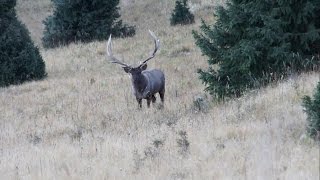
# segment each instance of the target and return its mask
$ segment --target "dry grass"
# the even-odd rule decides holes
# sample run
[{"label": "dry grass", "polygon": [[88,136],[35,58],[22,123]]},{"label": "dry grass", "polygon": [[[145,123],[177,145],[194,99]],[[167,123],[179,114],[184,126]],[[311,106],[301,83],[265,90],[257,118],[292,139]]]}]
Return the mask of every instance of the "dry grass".
[{"label": "dry grass", "polygon": [[[166,72],[167,86],[165,108],[159,111],[157,107],[147,109],[144,101],[144,109],[139,110],[130,89],[130,80],[120,67],[105,61],[105,42],[95,42],[87,44],[73,44],[67,47],[41,51],[47,66],[48,78],[42,81],[32,82],[0,89],[0,179],[300,179],[319,179],[319,146],[314,142],[305,136],[305,115],[300,104],[303,95],[310,94],[319,80],[319,73],[305,74],[260,90],[256,90],[241,98],[221,104],[210,103],[211,108],[204,113],[196,111],[193,101],[196,96],[204,96],[203,88],[195,72],[197,68],[206,66],[205,58],[194,44],[190,30],[199,28],[199,17],[212,21],[212,8],[200,8],[196,11],[197,21],[196,25],[181,27],[169,27],[168,19],[173,2],[153,0],[149,2],[134,0],[122,2],[123,19],[127,22],[133,22],[137,27],[137,35],[131,39],[114,39],[114,53],[132,63],[136,63],[152,49],[152,42],[147,33],[147,29],[153,29],[162,41],[162,47],[156,58],[150,62],[149,67],[162,68]],[[35,41],[39,43],[42,26],[39,21],[51,9],[49,1],[20,0],[17,9],[21,18],[28,26]],[[35,14],[34,9],[39,9]]]},{"label": "dry grass", "polygon": [[46,17],[52,13],[53,8],[51,3],[50,0],[18,0],[16,8],[19,19],[23,22],[24,22],[31,34],[31,36],[34,41],[36,45],[40,46],[41,44],[41,39],[44,26],[42,22]]}]

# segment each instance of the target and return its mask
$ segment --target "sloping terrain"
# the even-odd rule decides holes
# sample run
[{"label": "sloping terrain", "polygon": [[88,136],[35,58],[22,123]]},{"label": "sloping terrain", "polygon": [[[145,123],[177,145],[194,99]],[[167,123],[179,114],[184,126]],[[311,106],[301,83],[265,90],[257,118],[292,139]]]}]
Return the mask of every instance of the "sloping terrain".
[{"label": "sloping terrain", "polygon": [[[94,42],[86,44],[72,44],[66,47],[46,50],[40,47],[42,55],[47,65],[48,76],[45,80],[0,89],[0,179],[291,179],[319,179],[319,146],[305,135],[306,116],[301,105],[301,97],[311,94],[320,78],[318,73],[303,74],[265,88],[251,91],[243,97],[219,104],[210,102],[210,97],[203,92],[204,87],[201,83],[196,72],[197,68],[205,68],[207,64],[199,49],[195,46],[191,31],[199,28],[200,18],[213,23],[213,7],[218,3],[211,1],[191,1],[196,18],[196,25],[170,27],[169,22],[170,15],[174,2],[158,1],[127,0],[121,2],[121,10],[123,21],[136,25],[137,35],[131,38],[113,40],[113,49],[115,56],[124,59],[128,63],[137,63],[149,54],[153,47],[152,41],[147,32],[151,28],[161,40],[161,50],[154,59],[150,60],[149,68],[160,68],[165,72],[167,83],[164,109],[159,109],[157,104],[148,110],[143,103],[143,109],[139,110],[131,90],[130,79],[119,66],[109,63],[105,56],[106,42]],[[41,34],[43,27],[41,22],[52,10],[52,6],[48,0],[20,0],[17,9],[20,19],[27,25],[35,42],[40,45]]]}]

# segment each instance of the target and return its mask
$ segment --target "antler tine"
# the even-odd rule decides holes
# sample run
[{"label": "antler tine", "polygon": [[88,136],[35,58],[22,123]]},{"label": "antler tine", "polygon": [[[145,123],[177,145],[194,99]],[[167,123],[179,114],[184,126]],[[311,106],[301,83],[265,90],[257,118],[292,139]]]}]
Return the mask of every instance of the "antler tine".
[{"label": "antler tine", "polygon": [[140,66],[144,64],[151,59],[155,57],[155,55],[158,50],[160,46],[160,41],[156,36],[151,30],[149,30],[149,34],[151,35],[154,40],[155,48],[150,57],[149,57],[140,64]]},{"label": "antler tine", "polygon": [[107,44],[107,56],[108,56],[111,63],[114,63],[122,65],[126,67],[130,67],[131,66],[127,64],[120,61],[116,58],[113,56],[112,51],[111,35],[110,34]]}]

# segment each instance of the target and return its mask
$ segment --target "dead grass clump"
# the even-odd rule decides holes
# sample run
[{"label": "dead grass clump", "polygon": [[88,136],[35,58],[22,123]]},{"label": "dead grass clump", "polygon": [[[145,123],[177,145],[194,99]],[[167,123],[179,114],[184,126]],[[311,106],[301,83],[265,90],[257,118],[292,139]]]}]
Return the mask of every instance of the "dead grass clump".
[{"label": "dead grass clump", "polygon": [[210,108],[211,108],[208,96],[207,94],[199,94],[195,96],[194,97],[192,106],[192,110],[196,113],[200,112],[205,113],[207,113]]},{"label": "dead grass clump", "polygon": [[180,137],[179,138],[178,140],[177,138],[177,143],[179,148],[179,152],[182,156],[186,157],[189,153],[190,152],[189,150],[190,142],[188,140],[187,136],[187,132],[185,131],[179,131],[179,133],[178,133]]},{"label": "dead grass clump", "polygon": [[[147,34],[148,29],[154,30],[162,42],[159,54],[148,64],[148,68],[160,68],[166,73],[166,92],[164,108],[160,110],[154,107],[138,110],[136,100],[132,94],[130,80],[121,68],[107,62],[105,58],[105,42],[94,42],[86,44],[72,44],[66,47],[49,50],[42,49],[41,53],[47,65],[48,78],[42,81],[32,82],[0,89],[0,179],[260,179],[319,179],[319,145],[305,135],[305,116],[301,106],[301,98],[305,95],[311,95],[319,79],[319,73],[304,74],[248,94],[241,98],[215,104],[207,109],[207,101],[211,105],[210,97],[206,98],[203,93],[204,86],[199,79],[195,69],[207,67],[207,62],[194,43],[191,30],[199,27],[201,18],[214,23],[212,11],[200,9],[196,12],[196,24],[185,27],[170,27],[168,18],[175,1],[141,0],[131,0],[122,3],[122,19],[126,22],[134,22],[137,26],[137,33],[135,37],[115,40],[114,54],[120,58],[124,57],[127,63],[137,63],[153,49],[152,42]],[[30,32],[36,40],[41,38],[38,21],[45,18],[49,0],[19,0],[19,16],[29,21],[28,28],[36,28]],[[175,50],[184,49],[190,54],[171,57]],[[215,5],[216,1],[193,1],[201,6],[210,4]],[[33,20],[33,15],[40,18]]]}]

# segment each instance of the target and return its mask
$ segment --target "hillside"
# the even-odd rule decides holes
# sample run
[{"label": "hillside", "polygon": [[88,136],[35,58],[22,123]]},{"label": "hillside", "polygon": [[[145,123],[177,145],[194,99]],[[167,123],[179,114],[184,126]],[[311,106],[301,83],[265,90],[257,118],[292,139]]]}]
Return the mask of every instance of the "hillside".
[{"label": "hillside", "polygon": [[[195,13],[196,23],[190,26],[170,27],[169,18],[174,2],[152,0],[148,1],[138,0],[121,1],[122,20],[137,26],[137,35],[131,38],[113,40],[113,51],[116,56],[123,59],[128,63],[137,63],[149,54],[153,47],[152,41],[147,32],[149,28],[156,33],[161,41],[161,50],[154,59],[150,60],[149,68],[160,68],[165,72],[167,81],[164,110],[156,107],[147,108],[144,100],[142,110],[137,109],[137,104],[131,90],[130,79],[119,66],[109,63],[106,58],[106,42],[94,42],[86,44],[72,44],[66,47],[46,50],[40,46],[43,26],[40,22],[53,11],[49,0],[18,0],[17,10],[19,17],[29,28],[32,38],[40,48],[43,58],[46,62],[48,77],[43,80],[0,89],[0,179],[291,179],[299,179],[318,180],[320,175],[319,168],[319,145],[304,135],[306,118],[301,105],[301,98],[305,95],[310,95],[320,79],[320,73],[312,73],[296,76],[265,88],[253,91],[241,98],[222,103],[213,103],[203,91],[204,87],[198,79],[197,68],[207,67],[206,58],[202,56],[199,48],[195,46],[191,31],[199,28],[200,18],[213,23],[213,7],[222,2],[192,0],[192,9]],[[211,107],[199,112],[194,102],[195,98],[201,96],[204,100],[204,104]]]}]

